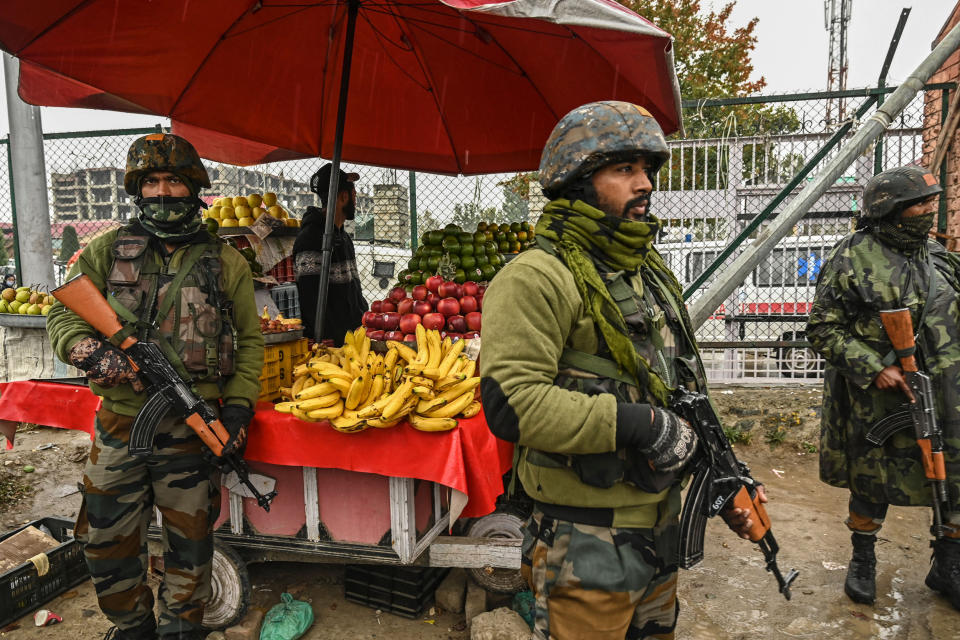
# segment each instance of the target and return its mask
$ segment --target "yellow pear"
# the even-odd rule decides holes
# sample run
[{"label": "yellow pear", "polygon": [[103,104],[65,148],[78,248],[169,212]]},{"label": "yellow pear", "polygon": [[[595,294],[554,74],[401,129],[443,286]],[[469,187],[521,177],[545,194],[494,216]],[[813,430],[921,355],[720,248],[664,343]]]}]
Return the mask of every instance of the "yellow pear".
[{"label": "yellow pear", "polygon": [[248,195],[246,199],[248,206],[254,209],[260,206],[263,201],[262,195],[256,193]]},{"label": "yellow pear", "polygon": [[10,313],[10,311],[8,303],[6,300],[0,299],[0,313]]},{"label": "yellow pear", "polygon": [[249,226],[253,225],[255,221],[253,217],[249,216],[244,216],[246,217],[239,218],[237,221],[238,226],[242,227]]},{"label": "yellow pear", "polygon": [[262,203],[268,207],[271,207],[277,203],[277,195],[272,192],[267,192],[263,194]]},{"label": "yellow pear", "polygon": [[41,315],[46,316],[47,316],[49,312],[52,305],[46,305],[42,307],[41,308]]},{"label": "yellow pear", "polygon": [[253,213],[252,216],[254,219],[258,219],[262,214],[268,213],[266,209],[262,207],[257,207],[253,209]]},{"label": "yellow pear", "polygon": [[38,301],[41,295],[39,292],[33,291],[33,293],[32,291],[28,300],[29,304],[36,304]]},{"label": "yellow pear", "polygon": [[233,207],[232,198],[227,197],[223,197],[218,199],[215,203],[217,206],[226,207]]},{"label": "yellow pear", "polygon": [[238,227],[239,225],[238,220],[234,218],[226,218],[221,221],[220,226],[223,227]]},{"label": "yellow pear", "polygon": [[243,205],[235,208],[234,212],[237,219],[248,217],[252,217],[252,210],[249,206]]},{"label": "yellow pear", "polygon": [[10,313],[17,313],[22,304],[19,300],[15,300],[8,303]]},{"label": "yellow pear", "polygon": [[236,219],[235,210],[233,207],[222,207],[220,210],[220,219],[223,220],[232,219]]},{"label": "yellow pear", "polygon": [[286,218],[284,221],[286,227],[300,227],[300,220],[295,218]]},{"label": "yellow pear", "polygon": [[232,203],[235,208],[241,206],[246,206],[247,202],[246,198],[242,196],[236,196],[232,198]]},{"label": "yellow pear", "polygon": [[19,302],[22,303],[28,303],[30,299],[31,293],[29,290],[21,290],[16,293],[15,299]]},{"label": "yellow pear", "polygon": [[221,207],[216,205],[206,210],[206,217],[220,218]]},{"label": "yellow pear", "polygon": [[278,219],[282,219],[286,217],[286,213],[282,207],[278,205],[274,205],[268,209],[268,213],[273,217]]},{"label": "yellow pear", "polygon": [[23,303],[18,307],[17,312],[19,314],[23,315],[27,315],[29,309],[32,305],[28,303]]},{"label": "yellow pear", "polygon": [[32,304],[28,306],[26,314],[31,315],[41,315],[41,309],[40,305],[36,304]]}]

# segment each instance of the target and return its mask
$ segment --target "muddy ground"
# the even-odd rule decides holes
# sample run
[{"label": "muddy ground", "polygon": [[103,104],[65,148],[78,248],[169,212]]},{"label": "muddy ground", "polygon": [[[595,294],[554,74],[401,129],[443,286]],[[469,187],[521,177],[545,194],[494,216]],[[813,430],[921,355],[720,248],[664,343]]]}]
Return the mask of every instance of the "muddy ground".
[{"label": "muddy ground", "polygon": [[[680,575],[681,616],[677,634],[678,639],[756,640],[773,638],[942,640],[960,637],[960,614],[922,584],[929,565],[928,529],[929,514],[919,509],[891,508],[878,545],[878,599],[874,606],[856,605],[843,596],[842,587],[850,552],[849,533],[844,526],[847,492],[820,483],[817,472],[820,391],[817,385],[787,387],[714,387],[714,396],[732,436],[741,440],[736,446],[739,455],[750,464],[755,476],[766,483],[771,500],[769,511],[780,548],[779,564],[783,573],[795,567],[800,573],[789,602],[777,593],[774,578],[766,572],[758,548],[731,535],[718,520],[708,526],[705,561]],[[266,609],[276,603],[282,590],[292,589],[313,605],[318,620],[305,636],[308,640],[365,638],[466,640],[469,636],[462,614],[434,611],[413,621],[344,601],[342,566],[272,563],[251,565],[252,605]],[[80,502],[74,486],[81,473],[87,442],[85,434],[41,427],[26,427],[18,436],[14,451],[0,451],[0,532],[49,514],[75,517]],[[20,619],[18,628],[0,633],[3,638],[44,638],[48,640],[91,640],[101,637],[110,624],[98,613],[91,585],[87,582],[44,605],[64,618],[62,625],[34,628],[32,617]],[[33,474],[23,472],[27,465],[35,467]]]}]

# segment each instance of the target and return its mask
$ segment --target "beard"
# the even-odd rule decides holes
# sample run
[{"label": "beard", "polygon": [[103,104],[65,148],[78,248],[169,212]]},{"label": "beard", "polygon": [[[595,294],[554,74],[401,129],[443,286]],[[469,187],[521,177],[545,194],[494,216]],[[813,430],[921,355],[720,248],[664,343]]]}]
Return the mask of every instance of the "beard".
[{"label": "beard", "polygon": [[[648,194],[628,200],[619,210],[616,205],[598,197],[598,208],[608,215],[619,217],[627,220],[640,221],[647,221],[650,214],[650,206],[651,196]],[[640,216],[636,216],[630,213],[631,209],[637,207],[644,207],[644,214]]]}]

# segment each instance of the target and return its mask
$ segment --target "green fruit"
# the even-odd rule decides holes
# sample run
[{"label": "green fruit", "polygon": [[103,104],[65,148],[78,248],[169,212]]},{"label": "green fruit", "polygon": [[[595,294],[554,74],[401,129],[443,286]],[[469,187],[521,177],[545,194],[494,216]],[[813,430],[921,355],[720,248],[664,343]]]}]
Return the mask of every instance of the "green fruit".
[{"label": "green fruit", "polygon": [[449,223],[444,227],[443,232],[446,234],[459,234],[462,230],[460,226],[453,223]]},{"label": "green fruit", "polygon": [[478,232],[482,232],[486,230],[488,226],[488,223],[484,221],[481,221],[477,223],[476,229]]},{"label": "green fruit", "polygon": [[516,233],[520,231],[522,227],[520,222],[514,222],[510,223],[509,228],[511,232]]},{"label": "green fruit", "polygon": [[41,311],[40,305],[36,304],[28,305],[26,313],[28,315],[40,315]]},{"label": "green fruit", "polygon": [[485,254],[480,254],[475,256],[476,266],[481,267],[489,263],[489,256]]},{"label": "green fruit", "polygon": [[493,241],[489,241],[484,244],[485,252],[488,255],[490,255],[498,253],[498,247]]},{"label": "green fruit", "polygon": [[466,243],[461,245],[460,250],[460,256],[472,256],[475,251],[474,247],[476,246],[471,243]]},{"label": "green fruit", "polygon": [[487,264],[480,268],[483,280],[488,281],[493,278],[496,272],[493,266]]},{"label": "green fruit", "polygon": [[22,303],[17,309],[17,313],[23,315],[27,315],[27,312],[31,305],[26,303]]},{"label": "green fruit", "polygon": [[15,300],[8,303],[9,313],[18,313],[19,307],[23,304],[19,301]]},{"label": "green fruit", "polygon": [[459,240],[456,235],[445,235],[442,242],[443,249],[449,252],[454,252],[459,253],[460,245]]},{"label": "green fruit", "polygon": [[49,313],[50,309],[53,305],[45,305],[41,310],[41,315],[46,317]]},{"label": "green fruit", "polygon": [[498,254],[494,254],[489,257],[489,264],[495,267],[500,266],[503,262],[502,258]]},{"label": "green fruit", "polygon": [[[477,263],[476,258],[472,255],[465,255],[461,257],[461,266],[465,269],[472,269],[476,267]],[[464,246],[469,246],[468,244]]]},{"label": "green fruit", "polygon": [[418,265],[417,269],[422,271],[429,269],[429,256],[424,256],[418,259]]},{"label": "green fruit", "polygon": [[498,248],[500,253],[508,253],[510,250],[510,243],[505,240],[501,240],[498,244]]},{"label": "green fruit", "polygon": [[428,271],[432,273],[436,272],[439,265],[440,256],[433,255],[428,258],[428,265],[427,269],[423,269],[424,271]]},{"label": "green fruit", "polygon": [[426,244],[434,246],[438,246],[442,244],[444,232],[440,230],[432,230],[428,232]]},{"label": "green fruit", "polygon": [[511,231],[506,234],[506,240],[511,243],[519,242],[518,241],[518,237],[516,233]]},{"label": "green fruit", "polygon": [[459,239],[460,244],[468,244],[468,243],[472,244],[473,240],[473,234],[466,232],[461,232],[457,234],[458,241]]},{"label": "green fruit", "polygon": [[32,465],[27,465],[23,467],[23,472],[26,473],[32,473],[36,470],[35,469]]},{"label": "green fruit", "polygon": [[31,294],[30,289],[19,289],[15,297],[15,300],[22,303],[25,303],[29,301]]},{"label": "green fruit", "polygon": [[0,300],[0,313],[10,313],[10,311],[8,303],[6,300]]},{"label": "green fruit", "polygon": [[423,271],[417,270],[410,273],[409,283],[413,285],[418,285],[423,284],[424,278]]},{"label": "green fruit", "polygon": [[454,282],[461,284],[466,281],[466,272],[462,269],[457,269],[454,276]]},{"label": "green fruit", "polygon": [[489,223],[486,230],[487,232],[491,232],[495,234],[499,231],[500,226],[496,223]]},{"label": "green fruit", "polygon": [[407,266],[409,270],[414,270],[419,269],[420,257],[412,257],[408,262]]},{"label": "green fruit", "polygon": [[213,234],[217,234],[219,229],[219,223],[215,218],[209,217],[206,220],[206,228],[209,233]]}]

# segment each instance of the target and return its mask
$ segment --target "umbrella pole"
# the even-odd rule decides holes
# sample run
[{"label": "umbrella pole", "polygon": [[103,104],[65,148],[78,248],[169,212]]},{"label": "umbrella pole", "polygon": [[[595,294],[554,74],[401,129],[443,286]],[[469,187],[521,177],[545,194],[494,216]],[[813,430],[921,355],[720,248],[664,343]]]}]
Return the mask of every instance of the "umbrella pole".
[{"label": "umbrella pole", "polygon": [[339,173],[345,121],[356,22],[359,6],[359,0],[348,0],[348,8],[345,46],[339,93],[335,134],[327,201],[324,223],[324,232],[321,251],[322,255],[321,271],[314,328],[314,339],[319,341],[323,335],[326,306],[328,302],[328,291],[329,275],[332,258],[333,231],[339,180]]}]

